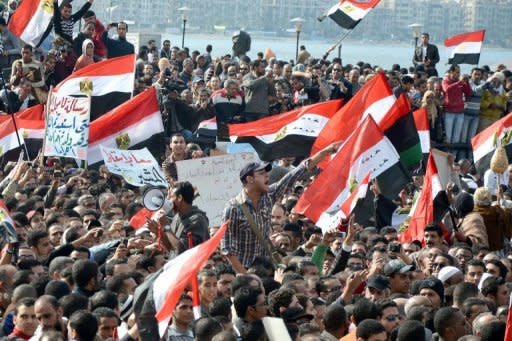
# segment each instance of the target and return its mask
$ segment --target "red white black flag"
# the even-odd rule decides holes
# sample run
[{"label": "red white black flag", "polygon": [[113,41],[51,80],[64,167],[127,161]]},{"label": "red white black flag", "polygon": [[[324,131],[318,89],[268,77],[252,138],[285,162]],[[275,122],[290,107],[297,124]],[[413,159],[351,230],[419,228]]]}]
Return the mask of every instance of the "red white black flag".
[{"label": "red white black flag", "polygon": [[448,63],[451,64],[470,64],[477,65],[479,62],[480,54],[485,35],[485,30],[480,31],[464,33],[447,38],[445,41],[449,58]]},{"label": "red white black flag", "polygon": [[281,114],[264,118],[256,121],[246,123],[229,125],[229,134],[232,142],[241,143],[250,143],[257,152],[261,160],[269,161],[284,157],[303,157],[309,155],[311,148],[317,137],[324,127],[337,111],[341,108],[342,100],[333,100],[303,107]]},{"label": "red white black flag", "polygon": [[353,29],[381,0],[342,0],[328,11],[327,15],[340,26],[346,29]]},{"label": "red white black flag", "polygon": [[104,60],[100,62],[92,64],[72,74],[57,85],[53,90],[53,92],[63,96],[85,96],[81,89],[81,82],[85,80],[92,81],[91,109],[90,118],[91,122],[105,113],[113,109],[131,98],[134,88],[135,66],[135,55],[131,54],[125,56]]},{"label": "red white black flag", "polygon": [[508,113],[505,117],[497,121],[474,137],[471,140],[473,151],[473,158],[477,170],[483,174],[490,166],[490,161],[495,150],[499,146],[504,147],[508,156],[509,160],[512,158],[512,113]]}]

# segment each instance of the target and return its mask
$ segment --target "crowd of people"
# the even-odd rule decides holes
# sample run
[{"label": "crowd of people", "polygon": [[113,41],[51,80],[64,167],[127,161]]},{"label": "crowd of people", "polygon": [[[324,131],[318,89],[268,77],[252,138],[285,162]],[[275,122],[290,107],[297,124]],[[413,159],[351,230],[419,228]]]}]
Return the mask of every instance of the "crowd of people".
[{"label": "crowd of people", "polygon": [[[318,172],[316,165],[338,149],[335,143],[307,159],[283,158],[269,164],[251,163],[239,171],[240,194],[227,203],[222,218],[229,226],[218,248],[198,274],[201,318],[195,320],[189,287],[180,297],[163,340],[266,341],[270,336],[262,321],[266,316],[281,318],[291,339],[309,341],[503,340],[512,284],[512,167],[502,174],[477,172],[471,161],[471,150],[457,148],[512,110],[512,72],[503,65],[475,67],[469,75],[461,75],[459,66],[452,65],[439,78],[439,53],[425,32],[409,69],[395,64],[389,70],[367,63],[343,64],[341,58],[314,58],[324,51],[308,51],[303,45],[296,61],[279,60],[269,49],[252,60],[238,49],[231,55],[215,56],[211,44],[203,52],[175,47],[166,39],[160,47],[153,40],[138,49],[134,95],[154,85],[157,90],[169,148],[162,164],[169,186],[166,195],[173,209],[138,230],[129,225],[132,217],[143,208],[143,188],[133,187],[103,166],[97,170],[77,168],[73,159],[47,158],[43,163],[22,161],[5,163],[1,173],[0,194],[13,222],[18,242],[5,242],[0,257],[0,340],[82,340],[159,340],[142,334],[137,317],[137,288],[166,263],[189,248],[189,232],[195,246],[207,240],[220,226],[212,226],[206,213],[194,205],[195,185],[178,176],[176,163],[187,159],[208,157],[208,150],[198,142],[197,126],[206,119],[216,120],[218,140],[228,139],[227,124],[252,121],[317,102],[340,98],[347,103],[376,72],[384,72],[395,95],[406,94],[413,109],[427,108],[432,140],[452,151],[450,185],[446,190],[454,213],[425,227],[423,240],[399,243],[399,227],[376,219],[365,227],[355,223],[352,216],[339,230],[322,232],[311,220],[294,212],[296,202]],[[1,66],[12,70],[7,89],[0,94],[2,111],[12,113],[46,101],[49,89],[75,71],[102,60],[134,53],[135,47],[126,40],[127,23],[102,24],[91,9],[91,0],[73,15],[71,1],[55,7],[53,22],[47,33],[51,48],[23,44],[6,28],[17,3],[11,0],[9,18],[0,18]],[[409,209],[422,186],[423,178],[418,175],[393,202],[402,209]],[[82,19],[82,31],[73,38],[73,27]],[[371,186],[377,201],[381,195],[377,184]],[[9,230],[3,215],[3,231]],[[115,38],[109,31],[116,28]]]}]

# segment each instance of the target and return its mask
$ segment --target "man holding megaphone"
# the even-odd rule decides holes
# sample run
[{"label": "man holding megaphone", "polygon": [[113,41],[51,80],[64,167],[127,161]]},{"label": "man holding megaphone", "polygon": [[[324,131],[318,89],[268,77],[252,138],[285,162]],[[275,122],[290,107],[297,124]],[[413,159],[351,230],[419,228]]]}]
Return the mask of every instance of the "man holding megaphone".
[{"label": "man holding megaphone", "polygon": [[[164,214],[159,218],[159,222],[163,228],[162,241],[167,248],[177,251],[179,254],[189,249],[188,232],[192,232],[193,246],[197,245],[209,239],[209,221],[204,211],[193,205],[193,201],[195,197],[195,189],[189,181],[183,182],[176,182],[174,186],[169,189],[168,199],[169,199],[168,205],[163,205]],[[148,226],[151,230],[155,230],[159,227],[156,222],[148,219]],[[170,223],[166,213],[170,208],[174,215]]]}]

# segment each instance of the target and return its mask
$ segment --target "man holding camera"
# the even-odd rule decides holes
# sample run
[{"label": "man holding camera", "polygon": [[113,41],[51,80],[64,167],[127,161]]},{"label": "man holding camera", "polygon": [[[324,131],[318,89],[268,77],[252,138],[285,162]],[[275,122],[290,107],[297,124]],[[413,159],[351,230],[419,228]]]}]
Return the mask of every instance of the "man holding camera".
[{"label": "man holding camera", "polygon": [[[124,22],[120,22],[118,23],[110,23],[105,30],[102,35],[102,40],[105,45],[107,49],[107,57],[108,59],[122,56],[132,54],[134,53],[134,45],[130,43],[126,40],[126,36],[128,29],[128,25]],[[108,31],[113,27],[117,28],[118,39],[113,39],[108,37]]]},{"label": "man holding camera", "polygon": [[437,46],[433,44],[429,44],[429,33],[422,33],[421,38],[421,45],[416,48],[415,53],[413,59],[413,63],[416,67],[421,66],[423,67],[425,72],[430,76],[439,76],[435,66],[440,60],[439,54]]}]

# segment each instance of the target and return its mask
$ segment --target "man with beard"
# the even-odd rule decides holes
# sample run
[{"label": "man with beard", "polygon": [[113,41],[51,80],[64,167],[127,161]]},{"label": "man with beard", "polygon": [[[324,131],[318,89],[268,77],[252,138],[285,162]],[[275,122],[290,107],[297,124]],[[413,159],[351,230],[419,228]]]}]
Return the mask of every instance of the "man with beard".
[{"label": "man with beard", "polygon": [[185,251],[189,248],[188,233],[192,232],[193,245],[197,245],[209,239],[209,222],[205,213],[192,204],[195,196],[195,192],[194,188],[190,182],[178,182],[169,193],[169,197],[174,215],[169,225],[166,217],[162,217],[161,222],[164,227],[166,238],[162,239],[167,246],[181,253]]},{"label": "man with beard", "polygon": [[50,295],[43,295],[36,300],[34,308],[36,317],[40,324],[36,330],[34,334],[33,339],[39,340],[39,338],[44,332],[51,331],[55,331],[60,332],[64,335],[67,334],[65,322],[62,319],[62,309],[59,304],[56,298]]}]

